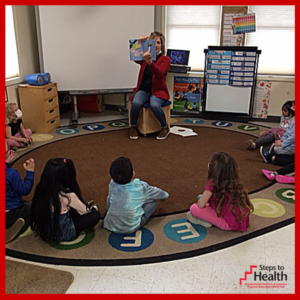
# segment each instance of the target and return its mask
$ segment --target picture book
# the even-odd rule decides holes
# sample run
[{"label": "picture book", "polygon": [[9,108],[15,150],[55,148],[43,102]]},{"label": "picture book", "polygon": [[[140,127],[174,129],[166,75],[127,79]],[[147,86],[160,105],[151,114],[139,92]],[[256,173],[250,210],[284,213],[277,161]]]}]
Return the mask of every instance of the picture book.
[{"label": "picture book", "polygon": [[155,40],[147,40],[143,42],[141,42],[137,39],[131,39],[129,40],[130,56],[130,60],[135,61],[143,60],[143,54],[149,50],[149,46],[150,48],[150,52],[152,56],[152,60],[154,61],[156,60],[155,45]]},{"label": "picture book", "polygon": [[203,78],[197,77],[184,77],[174,76],[173,93],[173,111],[180,111],[199,112],[203,103],[202,104],[201,96],[203,93]]}]

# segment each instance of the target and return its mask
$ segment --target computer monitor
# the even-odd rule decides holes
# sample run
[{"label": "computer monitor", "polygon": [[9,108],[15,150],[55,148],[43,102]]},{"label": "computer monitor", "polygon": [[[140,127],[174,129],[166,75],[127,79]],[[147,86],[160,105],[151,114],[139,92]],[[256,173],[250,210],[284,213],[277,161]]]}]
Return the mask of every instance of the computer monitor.
[{"label": "computer monitor", "polygon": [[190,51],[188,50],[182,50],[168,49],[167,52],[167,56],[169,56],[171,60],[171,64],[178,65],[182,65],[187,66],[188,64]]}]

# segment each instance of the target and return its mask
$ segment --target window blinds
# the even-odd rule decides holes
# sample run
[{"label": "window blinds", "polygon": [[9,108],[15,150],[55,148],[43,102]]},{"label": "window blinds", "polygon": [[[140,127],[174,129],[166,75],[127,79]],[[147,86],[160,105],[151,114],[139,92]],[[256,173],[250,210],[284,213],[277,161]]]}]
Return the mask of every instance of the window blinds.
[{"label": "window blinds", "polygon": [[166,44],[168,49],[190,50],[189,66],[191,66],[193,70],[203,70],[204,66],[205,56],[203,51],[210,45],[219,45],[220,20],[221,6],[185,6],[166,6]]},{"label": "window blinds", "polygon": [[246,41],[245,46],[258,46],[258,49],[262,50],[259,60],[258,69],[258,74],[287,75],[295,75],[295,6],[265,6],[261,5],[259,6],[250,6],[248,8],[256,14],[256,32],[248,34],[246,34]]},{"label": "window blinds", "polygon": [[[256,32],[246,34],[245,46],[257,46],[262,52],[259,59],[258,74],[283,75],[295,75],[295,6],[273,6],[259,5],[257,6],[249,6],[249,12],[256,13]],[[192,6],[187,5],[185,6],[167,6],[165,19],[166,27],[166,44],[168,49],[177,49],[190,50],[190,59],[189,63],[193,71],[203,71],[205,59],[203,50],[210,46],[216,46],[220,45],[221,12],[222,6],[208,6],[204,5]]]}]

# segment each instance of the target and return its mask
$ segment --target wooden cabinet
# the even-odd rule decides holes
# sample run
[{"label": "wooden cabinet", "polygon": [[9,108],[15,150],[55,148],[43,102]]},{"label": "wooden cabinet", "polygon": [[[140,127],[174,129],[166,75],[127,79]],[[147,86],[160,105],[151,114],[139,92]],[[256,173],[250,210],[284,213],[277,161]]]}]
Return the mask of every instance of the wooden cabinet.
[{"label": "wooden cabinet", "polygon": [[47,133],[56,128],[60,126],[60,119],[58,98],[57,89],[57,83],[50,83],[45,85],[39,86],[35,86],[26,84],[22,84],[18,86],[19,97],[20,103],[20,108],[22,111],[22,117],[23,123],[25,128],[30,128],[33,132],[42,133]]}]

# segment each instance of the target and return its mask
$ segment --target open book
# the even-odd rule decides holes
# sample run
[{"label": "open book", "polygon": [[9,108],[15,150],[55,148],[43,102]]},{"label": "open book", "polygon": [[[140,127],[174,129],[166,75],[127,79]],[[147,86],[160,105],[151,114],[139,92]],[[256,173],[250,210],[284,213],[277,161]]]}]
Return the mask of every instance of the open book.
[{"label": "open book", "polygon": [[155,45],[155,40],[147,40],[143,42],[141,42],[137,39],[131,39],[129,40],[130,56],[130,60],[135,61],[143,60],[143,54],[148,51],[148,50],[150,46],[150,52],[152,56],[152,60],[154,61],[156,60]]}]

